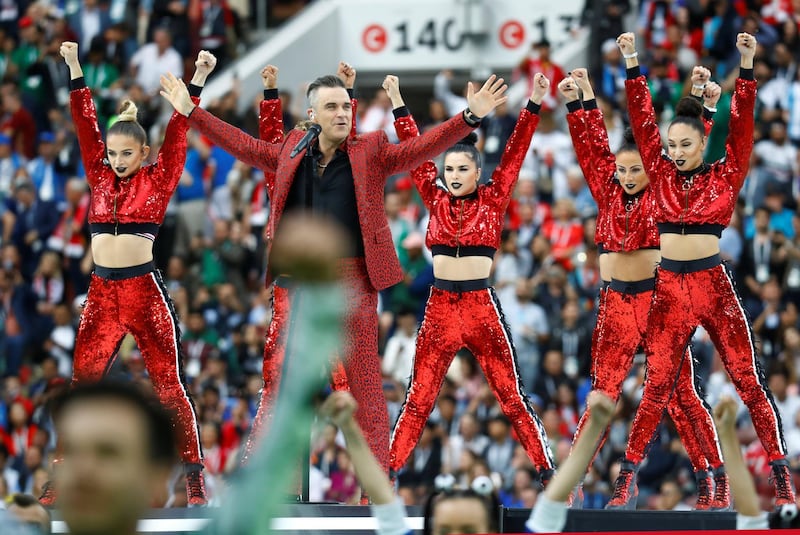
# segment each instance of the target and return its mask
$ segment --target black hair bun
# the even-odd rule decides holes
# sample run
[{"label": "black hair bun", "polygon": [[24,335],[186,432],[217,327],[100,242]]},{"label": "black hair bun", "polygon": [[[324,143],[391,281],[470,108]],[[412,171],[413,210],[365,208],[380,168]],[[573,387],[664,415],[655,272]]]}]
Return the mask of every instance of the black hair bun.
[{"label": "black hair bun", "polygon": [[684,97],[679,100],[675,110],[675,116],[694,117],[701,118],[703,113],[703,107],[700,101],[693,97]]},{"label": "black hair bun", "polygon": [[469,145],[474,146],[477,144],[478,138],[477,134],[474,132],[472,132],[458,142],[458,144]]},{"label": "black hair bun", "polygon": [[623,144],[631,144],[635,145],[635,139],[632,128],[628,127],[624,129],[623,136]]}]

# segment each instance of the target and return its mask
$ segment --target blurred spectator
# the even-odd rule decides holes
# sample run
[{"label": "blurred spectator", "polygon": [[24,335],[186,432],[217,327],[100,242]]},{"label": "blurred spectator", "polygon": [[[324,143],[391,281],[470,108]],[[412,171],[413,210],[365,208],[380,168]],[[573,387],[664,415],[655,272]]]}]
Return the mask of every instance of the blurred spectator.
[{"label": "blurred spectator", "polygon": [[406,466],[398,475],[398,482],[400,486],[407,486],[412,488],[415,495],[418,499],[428,494],[433,488],[434,480],[441,471],[442,467],[442,445],[438,435],[436,424],[429,420],[426,424],[421,435],[418,443]]},{"label": "blurred spectator", "polygon": [[749,310],[753,313],[756,300],[760,299],[761,287],[772,277],[778,278],[782,276],[782,267],[773,243],[773,236],[770,232],[769,224],[770,212],[765,206],[756,209],[753,219],[754,234],[752,238],[745,240],[739,270],[741,278],[744,282],[742,296]]},{"label": "blurred spectator", "polygon": [[2,119],[0,119],[0,132],[12,140],[12,151],[26,158],[35,158],[36,127],[32,114],[23,104],[18,85],[11,83],[3,83],[0,87],[0,96],[2,100]]},{"label": "blurred spectator", "polygon": [[76,34],[79,49],[89,51],[93,40],[97,36],[102,34],[111,24],[111,19],[107,4],[98,2],[100,0],[83,0],[83,2],[77,2],[67,3],[67,9],[65,16],[70,27]]},{"label": "blurred spectator", "polygon": [[558,127],[552,112],[543,109],[540,113],[540,122],[523,165],[520,175],[521,179],[533,179],[536,183],[536,190],[544,201],[558,200],[567,196],[567,189],[566,170],[575,165],[576,161],[570,136]]},{"label": "blurred spectator", "polygon": [[4,481],[6,490],[9,494],[21,491],[20,490],[19,482],[20,476],[19,472],[12,464],[13,460],[9,454],[9,450],[4,441],[0,441],[0,471],[1,479]]},{"label": "blurred spectator", "polygon": [[498,473],[502,478],[503,484],[503,488],[508,489],[512,487],[514,476],[514,470],[512,460],[517,443],[511,438],[511,425],[507,418],[503,415],[497,415],[488,420],[488,435],[490,442],[482,454],[491,472]]},{"label": "blurred spectator", "polygon": [[390,377],[402,385],[408,384],[411,375],[416,345],[416,338],[418,325],[417,320],[417,311],[412,308],[400,308],[396,315],[396,328],[394,334],[388,339],[384,352],[381,366],[383,375]]},{"label": "blurred spectator", "polygon": [[13,194],[13,185],[23,172],[25,174],[25,159],[12,149],[12,140],[8,135],[0,133],[0,206],[0,210],[4,210],[6,200]]},{"label": "blurred spectator", "polygon": [[583,227],[578,219],[575,205],[570,198],[561,198],[554,203],[553,210],[553,218],[542,226],[542,233],[549,240],[552,247],[551,251],[554,258],[565,270],[570,271],[574,268],[573,256],[581,248],[583,241]]},{"label": "blurred spectator", "polygon": [[231,47],[229,40],[234,28],[234,13],[223,0],[202,0],[200,4],[201,18],[199,22],[199,40],[197,45],[200,49],[209,51],[217,58],[219,66],[224,68],[230,59],[228,51]]},{"label": "blurred spectator", "polygon": [[659,493],[656,502],[656,509],[664,511],[686,511],[691,510],[691,507],[683,501],[684,493],[676,480],[671,478],[664,480],[661,484]]},{"label": "blurred spectator", "polygon": [[423,252],[425,247],[423,234],[416,232],[410,234],[403,240],[402,245],[406,252],[406,262],[402,266],[406,278],[391,289],[391,308],[396,311],[405,308],[415,311],[418,321],[422,320],[426,300],[430,286],[433,282],[433,267]]},{"label": "blurred spectator", "polygon": [[515,283],[515,299],[503,307],[505,317],[511,331],[517,354],[520,379],[526,391],[530,392],[538,377],[541,358],[541,348],[549,338],[550,332],[548,318],[543,308],[537,303],[531,300],[532,293],[527,282],[522,278]]},{"label": "blurred spectator", "polygon": [[30,288],[24,281],[18,270],[14,267],[8,267],[4,265],[0,275],[0,298],[2,302],[2,311],[0,315],[4,329],[0,337],[0,348],[5,354],[5,376],[14,376],[18,373],[32,341],[36,330],[35,296]]},{"label": "blurred spectator", "polygon": [[763,168],[766,175],[766,187],[768,192],[770,188],[780,189],[790,199],[796,192],[796,187],[792,178],[800,175],[800,163],[798,159],[798,148],[789,142],[787,134],[787,127],[783,119],[777,118],[770,122],[768,128],[768,137],[757,142],[753,149],[756,159],[755,163]]},{"label": "blurred spectator", "polygon": [[561,312],[560,320],[555,323],[551,329],[550,348],[558,350],[564,358],[564,371],[572,379],[589,374],[592,331],[591,326],[587,325],[581,314],[577,301],[570,299],[564,305]]},{"label": "blurred spectator", "polygon": [[[191,48],[189,40],[189,21],[188,14],[189,0],[154,0],[147,3],[151,6],[148,31],[148,39],[157,42],[161,39],[156,35],[161,30],[167,31],[171,34],[170,43],[174,42],[176,51],[185,58],[191,54]],[[177,76],[181,76],[174,71],[170,71]]]},{"label": "blurred spectator", "polygon": [[[130,68],[136,83],[140,85],[148,98],[157,98],[160,90],[160,76],[169,72],[179,78],[183,76],[183,60],[180,53],[172,46],[174,38],[179,35],[180,30],[177,25],[157,27],[153,32],[153,41],[141,47],[133,56],[130,61]],[[180,0],[171,4],[181,4]],[[156,5],[162,0],[155,0]]]},{"label": "blurred spectator", "polygon": [[394,126],[394,116],[392,112],[392,104],[387,92],[382,90],[378,90],[373,97],[365,112],[363,117],[359,123],[359,133],[366,133],[376,131],[384,131],[391,142],[396,143],[398,139]]},{"label": "blurred spectator", "polygon": [[494,114],[484,119],[481,124],[481,129],[484,135],[484,141],[482,149],[482,168],[481,180],[484,182],[491,180],[492,173],[499,164],[506,147],[507,142],[513,131],[516,124],[516,118],[513,114],[509,113],[509,108],[507,103],[502,103],[494,110]]},{"label": "blurred spectator", "polygon": [[[625,93],[624,83],[626,76],[621,54],[615,40],[616,36],[602,42],[600,49],[602,53],[602,61],[594,68],[590,70],[592,77],[596,81],[595,85],[597,94],[612,105],[614,109],[624,109]],[[604,119],[608,120],[609,115],[604,113]],[[612,145],[612,153],[615,150]]]},{"label": "blurred spectator", "polygon": [[345,449],[341,449],[336,453],[337,463],[337,469],[331,472],[330,477],[330,485],[324,494],[325,501],[331,501],[343,504],[354,505],[358,503],[361,494],[360,489],[350,457]]},{"label": "blurred spectator", "polygon": [[38,137],[37,152],[38,156],[30,161],[27,166],[27,171],[36,190],[38,199],[45,202],[53,202],[58,208],[64,204],[66,197],[65,193],[67,177],[66,170],[57,157],[59,149],[55,135],[51,132],[41,132]]},{"label": "blurred spectator", "polygon": [[527,82],[527,93],[531,92],[533,88],[534,74],[539,73],[544,74],[550,82],[550,87],[549,92],[544,98],[542,102],[542,110],[553,110],[557,107],[558,101],[557,86],[565,76],[562,67],[554,62],[551,57],[551,43],[545,38],[544,38],[532,44],[530,52],[526,57],[522,59],[517,68],[519,73]]},{"label": "blurred spectator", "polygon": [[627,0],[586,0],[581,12],[580,25],[589,27],[588,62],[590,72],[594,73],[600,62],[600,51],[604,56],[606,52],[605,43],[614,39],[623,32],[623,18],[631,9],[631,2]]},{"label": "blurred spectator", "polygon": [[547,407],[556,403],[558,398],[558,392],[560,385],[567,383],[569,380],[564,368],[564,356],[560,349],[553,349],[546,350],[542,363],[542,369],[536,383],[532,385],[531,390],[541,402],[542,407]]},{"label": "blurred spectator", "polygon": [[454,116],[461,112],[467,105],[467,100],[465,95],[466,89],[466,83],[462,96],[453,92],[450,85],[454,76],[452,71],[448,70],[443,70],[434,77],[433,90],[435,99],[444,104],[445,109],[448,117]]},{"label": "blurred spectator", "polygon": [[784,432],[788,433],[797,429],[797,414],[800,413],[800,396],[795,388],[790,388],[797,385],[797,379],[790,373],[789,368],[786,362],[774,362],[767,368],[766,379],[769,387],[772,392],[774,400],[782,421]]},{"label": "blurred spectator", "polygon": [[45,243],[56,227],[60,216],[55,201],[43,201],[38,198],[33,186],[28,180],[18,180],[15,184],[14,198],[10,200],[8,214],[13,216],[13,223],[11,237],[11,241],[17,248],[21,258],[20,269],[22,274],[28,281],[32,277],[44,248]]},{"label": "blurred spectator", "polygon": [[66,268],[66,280],[68,284],[68,296],[73,297],[85,293],[88,288],[88,274],[83,271],[82,263],[88,251],[89,237],[88,217],[89,205],[89,191],[85,180],[77,178],[70,178],[66,185],[66,206],[58,223],[46,242],[47,248],[61,254]]}]

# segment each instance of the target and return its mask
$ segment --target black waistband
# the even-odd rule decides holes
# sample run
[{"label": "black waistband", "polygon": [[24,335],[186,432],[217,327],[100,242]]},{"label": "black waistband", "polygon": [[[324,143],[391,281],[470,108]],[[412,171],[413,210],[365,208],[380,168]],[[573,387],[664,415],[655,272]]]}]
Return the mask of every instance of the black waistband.
[{"label": "black waistband", "polygon": [[454,257],[482,256],[485,257],[493,258],[497,249],[489,246],[467,246],[463,245],[458,247],[454,247],[440,244],[441,245],[433,245],[431,248],[432,255],[442,255]]},{"label": "black waistband", "polygon": [[646,292],[652,292],[655,288],[655,277],[643,280],[635,281],[623,281],[611,278],[610,289],[619,293],[634,295]]},{"label": "black waistband", "polygon": [[679,273],[689,273],[698,272],[718,266],[722,263],[722,259],[719,253],[706,258],[684,261],[662,258],[660,264],[660,268],[669,271]]},{"label": "black waistband", "polygon": [[89,223],[90,234],[112,234],[116,235],[127,234],[151,234],[156,237],[159,231],[160,225],[155,223]]},{"label": "black waistband", "polygon": [[601,282],[600,289],[602,291],[607,290],[610,286],[611,285],[611,281],[602,280],[601,278]]},{"label": "black waistband", "polygon": [[94,274],[101,278],[109,280],[124,280],[144,275],[155,271],[155,266],[153,261],[134,266],[115,268],[107,267],[96,265],[94,269]]},{"label": "black waistband", "polygon": [[686,224],[667,222],[662,223],[657,223],[657,227],[660,234],[676,234],[687,235],[692,234],[713,235],[719,238],[726,225],[708,223],[698,224]]},{"label": "black waistband", "polygon": [[489,279],[481,279],[458,281],[453,281],[435,278],[433,286],[440,290],[459,293],[486,289],[490,287]]}]

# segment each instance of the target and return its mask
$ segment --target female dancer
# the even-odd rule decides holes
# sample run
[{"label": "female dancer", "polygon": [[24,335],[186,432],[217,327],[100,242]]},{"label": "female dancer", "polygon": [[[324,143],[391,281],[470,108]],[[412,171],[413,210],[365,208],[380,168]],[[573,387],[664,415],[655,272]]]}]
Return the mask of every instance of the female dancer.
[{"label": "female dancer", "polygon": [[[592,346],[592,388],[602,391],[614,400],[618,399],[624,379],[629,373],[636,350],[644,341],[647,315],[655,282],[653,272],[660,258],[658,233],[655,222],[655,202],[641,158],[630,131],[626,131],[624,144],[615,155],[611,153],[602,113],[598,108],[586,69],[576,69],[558,85],[567,102],[569,128],[580,165],[599,208],[596,239],[602,252],[601,277],[611,282],[601,292],[601,303]],[[730,507],[728,480],[723,465],[710,411],[695,388],[693,358],[690,352],[681,367],[676,396],[670,399],[668,409],[693,465],[698,485],[697,510],[722,510]],[[696,67],[693,73],[693,88],[703,87],[711,72],[701,67]],[[710,96],[706,106],[713,109],[719,95],[719,87],[707,87],[706,91]],[[589,415],[587,410],[578,425],[573,443],[578,439]],[[709,464],[714,471],[714,493],[708,470]],[[583,92],[583,104],[578,99],[578,88]]]},{"label": "female dancer", "polygon": [[[202,473],[203,462],[195,411],[189,394],[182,381],[182,361],[179,326],[167,289],[153,263],[153,243],[163,220],[168,203],[178,184],[184,165],[188,124],[184,116],[174,112],[165,131],[164,139],[155,164],[142,166],[149,153],[145,131],[136,120],[136,106],[130,101],[124,102],[117,122],[108,129],[105,144],[102,139],[90,90],[85,86],[76,43],[64,42],[59,50],[70,70],[71,108],[91,195],[89,219],[92,251],[95,267],[76,340],[73,384],[97,381],[110,369],[123,336],[130,331],[137,342],[156,393],[163,405],[174,413],[180,453],[184,463],[189,506],[205,505],[206,501],[204,481]],[[196,62],[196,71],[190,86],[194,100],[198,102],[201,89],[216,63],[216,57],[202,50]]]},{"label": "female dancer", "polygon": [[682,98],[668,131],[667,150],[665,154],[645,77],[640,75],[633,33],[624,33],[616,40],[626,60],[628,106],[634,133],[658,208],[656,219],[661,238],[662,256],[647,324],[646,347],[648,378],[634,422],[623,463],[609,507],[618,508],[628,507],[636,493],[636,472],[671,394],[682,362],[683,351],[697,325],[702,325],[708,332],[743,402],[748,406],[757,433],[769,457],[776,491],[776,506],[794,504],[795,498],[779,416],[756,355],[751,329],[733,282],[733,277],[722,263],[719,252],[719,236],[731,217],[738,193],[747,174],[753,138],[756,85],[753,75],[753,61],[757,39],[746,33],[738,33],[736,46],[741,55],[739,76],[735,84],[725,158],[710,165],[703,160],[706,137],[701,117],[703,107],[693,98]]},{"label": "female dancer", "polygon": [[[438,394],[445,374],[458,350],[465,346],[474,354],[506,415],[512,423],[522,444],[538,471],[543,485],[552,477],[553,465],[544,429],[525,396],[519,377],[514,347],[497,298],[488,281],[494,255],[499,244],[505,213],[523,160],[538,122],[540,105],[549,88],[549,81],[540,73],[535,76],[533,91],[526,108],[521,111],[515,129],[506,146],[501,162],[494,172],[490,184],[477,186],[481,175],[480,156],[473,142],[462,141],[445,152],[443,180],[447,189],[436,186],[437,169],[430,161],[411,172],[418,190],[431,215],[426,244],[432,249],[435,281],[426,306],[424,319],[418,334],[413,369],[405,402],[392,435],[390,450],[390,469],[396,472],[402,468],[418,440]],[[384,83],[395,108],[397,135],[402,139],[418,135],[416,124],[403,106],[396,77],[389,76]]]}]

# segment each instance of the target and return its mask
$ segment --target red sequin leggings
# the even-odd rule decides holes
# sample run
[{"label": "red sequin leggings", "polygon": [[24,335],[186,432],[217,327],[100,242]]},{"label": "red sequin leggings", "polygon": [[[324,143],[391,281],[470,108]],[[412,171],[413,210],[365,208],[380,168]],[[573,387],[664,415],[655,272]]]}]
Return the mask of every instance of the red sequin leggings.
[{"label": "red sequin leggings", "polygon": [[697,325],[702,325],[710,336],[739,395],[749,410],[757,433],[771,461],[784,458],[786,449],[780,424],[780,418],[757,358],[752,332],[743,307],[735,289],[731,274],[717,255],[704,259],[689,261],[675,261],[663,259],[657,271],[657,281],[647,325],[647,378],[642,399],[634,420],[625,458],[635,463],[640,462],[653,435],[676,382],[675,378],[683,356],[683,350]]},{"label": "red sequin leggings", "polygon": [[[592,388],[601,391],[616,401],[620,394],[623,382],[630,371],[636,350],[644,340],[647,318],[653,294],[654,279],[632,282],[612,281],[610,288],[601,291],[597,325],[593,336],[592,359]],[[694,364],[691,351],[687,348],[676,387],[676,395],[670,398],[667,408],[680,436],[695,471],[718,467],[723,463],[718,439],[711,415],[711,410],[699,393],[694,372]],[[573,445],[590,415],[587,408],[580,421],[573,440]],[[640,441],[639,437],[631,434],[630,441]],[[597,445],[597,452],[602,447],[605,437]]]},{"label": "red sequin leggings", "polygon": [[481,367],[500,404],[501,408],[512,424],[521,443],[537,470],[553,469],[553,465],[544,428],[528,401],[520,382],[514,346],[494,290],[485,285],[483,289],[467,291],[453,291],[436,287],[455,283],[437,280],[427,302],[424,319],[418,334],[413,369],[405,401],[392,435],[390,457],[390,467],[394,470],[401,470],[416,444],[438,396],[445,374],[459,349],[466,348],[470,350]]},{"label": "red sequin leggings", "polygon": [[[358,403],[356,418],[364,432],[371,450],[388,471],[388,441],[389,425],[377,347],[378,326],[377,319],[377,294],[370,284],[363,259],[341,259],[339,269],[340,275],[350,294],[347,309],[345,332],[345,363],[336,355],[332,355],[332,385],[335,390],[350,390]],[[246,464],[263,437],[267,434],[279,388],[286,347],[286,339],[289,327],[292,292],[290,281],[280,277],[273,285],[272,316],[266,336],[262,372],[264,384],[260,394],[259,404],[245,448],[242,461]]]},{"label": "red sequin leggings", "polygon": [[182,370],[183,363],[178,322],[167,290],[159,273],[149,264],[127,268],[114,269],[97,266],[91,278],[86,305],[82,313],[76,341],[72,385],[100,380],[110,370],[124,335],[131,332],[136,341],[156,394],[165,408],[173,414],[180,456],[185,463],[202,464],[202,454],[194,405],[185,386]]}]

